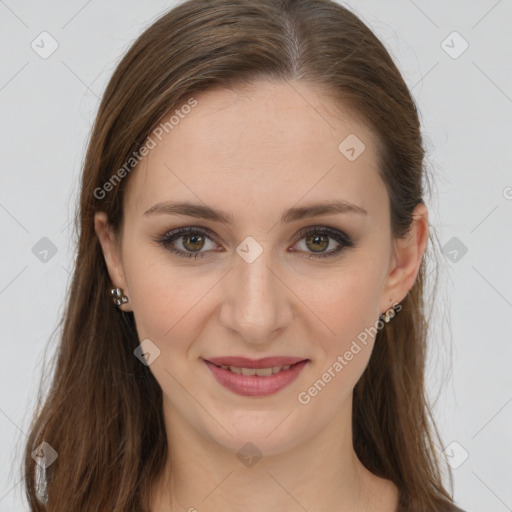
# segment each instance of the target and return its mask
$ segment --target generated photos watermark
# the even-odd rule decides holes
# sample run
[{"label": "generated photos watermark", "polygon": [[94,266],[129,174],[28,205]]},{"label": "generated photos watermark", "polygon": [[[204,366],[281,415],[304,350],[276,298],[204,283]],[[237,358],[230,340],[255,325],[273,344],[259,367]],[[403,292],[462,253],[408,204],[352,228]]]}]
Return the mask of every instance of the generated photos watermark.
[{"label": "generated photos watermark", "polygon": [[[297,397],[300,404],[304,405],[309,404],[312,398],[318,395],[326,386],[334,378],[353,360],[355,356],[361,352],[362,348],[358,341],[364,346],[367,346],[369,337],[374,337],[380,329],[382,329],[386,324],[380,317],[373,326],[365,328],[362,332],[358,334],[357,339],[352,341],[350,348],[342,355],[338,355],[336,359],[323,375],[318,379],[306,390],[299,393]],[[393,304],[394,312],[399,312],[402,308],[401,304]]]},{"label": "generated photos watermark", "polygon": [[180,120],[184,119],[191,111],[193,107],[197,106],[198,102],[193,96],[188,101],[173,113],[168,120],[159,124],[147,138],[145,143],[140,147],[138,151],[134,151],[124,164],[100,187],[95,188],[93,194],[96,199],[101,200],[105,198],[108,192],[112,191],[131,170],[153,149],[162,141],[164,133],[168,134],[179,124]]}]

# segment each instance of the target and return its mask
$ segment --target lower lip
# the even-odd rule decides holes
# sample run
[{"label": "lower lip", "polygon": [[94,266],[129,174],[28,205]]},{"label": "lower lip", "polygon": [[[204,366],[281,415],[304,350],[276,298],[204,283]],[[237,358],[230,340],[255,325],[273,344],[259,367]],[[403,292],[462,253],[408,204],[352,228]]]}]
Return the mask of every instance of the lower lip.
[{"label": "lower lip", "polygon": [[219,367],[208,361],[204,361],[218,382],[234,393],[245,396],[266,396],[271,395],[279,391],[288,385],[297,378],[299,374],[306,365],[309,360],[304,360],[292,366],[287,370],[283,370],[270,376],[249,376],[238,374]]}]

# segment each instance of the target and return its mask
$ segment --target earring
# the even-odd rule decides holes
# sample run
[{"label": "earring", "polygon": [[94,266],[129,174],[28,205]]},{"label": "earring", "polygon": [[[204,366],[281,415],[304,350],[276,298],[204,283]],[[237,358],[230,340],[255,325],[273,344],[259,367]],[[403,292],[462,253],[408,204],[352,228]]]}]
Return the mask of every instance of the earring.
[{"label": "earring", "polygon": [[113,297],[113,301],[115,305],[120,306],[128,302],[128,297],[126,296],[121,288],[111,288],[110,292]]},{"label": "earring", "polygon": [[396,313],[395,307],[393,305],[393,307],[387,310],[384,314],[380,315],[380,319],[387,323],[389,323],[391,319],[395,317]]}]

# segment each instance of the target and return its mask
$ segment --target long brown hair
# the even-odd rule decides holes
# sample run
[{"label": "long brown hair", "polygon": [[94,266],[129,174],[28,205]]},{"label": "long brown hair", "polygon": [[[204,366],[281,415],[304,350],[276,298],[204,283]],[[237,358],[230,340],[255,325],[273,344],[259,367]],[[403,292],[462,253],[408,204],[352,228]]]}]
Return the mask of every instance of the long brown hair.
[{"label": "long brown hair", "polygon": [[[163,420],[161,389],[148,368],[133,355],[139,343],[132,314],[114,308],[109,292],[111,285],[93,221],[95,212],[104,210],[115,233],[119,233],[122,221],[123,193],[131,171],[125,164],[139,150],[164,116],[199,92],[216,86],[229,87],[264,80],[283,82],[299,79],[319,88],[336,104],[348,106],[379,136],[380,173],[389,193],[392,235],[402,238],[411,227],[413,208],[424,200],[424,152],[417,109],[405,82],[382,43],[357,16],[331,0],[188,0],[165,14],[141,34],[118,65],[104,93],[90,139],[82,173],[80,202],[75,221],[78,250],[54,364],[51,383],[38,402],[25,448],[23,478],[31,511],[69,512],[124,511],[148,511],[153,484],[164,468],[168,449]],[[436,446],[438,437],[424,387],[427,332],[424,295],[426,261],[424,256],[416,282],[404,300],[399,314],[379,332],[369,364],[353,392],[353,444],[359,459],[370,471],[395,483],[400,492],[400,509],[418,512],[453,510],[453,503],[442,482],[442,470]],[[31,453],[44,441],[58,452],[58,459],[46,468],[46,500],[35,476],[37,465]],[[124,166],[125,176],[113,183],[112,176]]]}]

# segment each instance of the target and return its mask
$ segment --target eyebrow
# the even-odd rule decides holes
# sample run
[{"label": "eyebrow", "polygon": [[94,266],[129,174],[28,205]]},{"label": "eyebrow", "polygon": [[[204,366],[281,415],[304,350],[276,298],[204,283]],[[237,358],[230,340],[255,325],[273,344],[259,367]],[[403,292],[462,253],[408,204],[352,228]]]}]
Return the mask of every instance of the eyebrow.
[{"label": "eyebrow", "polygon": [[[210,220],[227,225],[233,225],[233,215],[224,211],[212,208],[206,205],[187,202],[175,202],[170,201],[156,204],[142,214],[146,216],[158,214],[181,215]],[[316,217],[324,215],[344,213],[354,213],[362,215],[367,215],[367,211],[363,208],[347,201],[338,199],[332,201],[307,205],[300,207],[293,207],[285,211],[281,217],[281,223],[288,223],[306,218]]]}]

